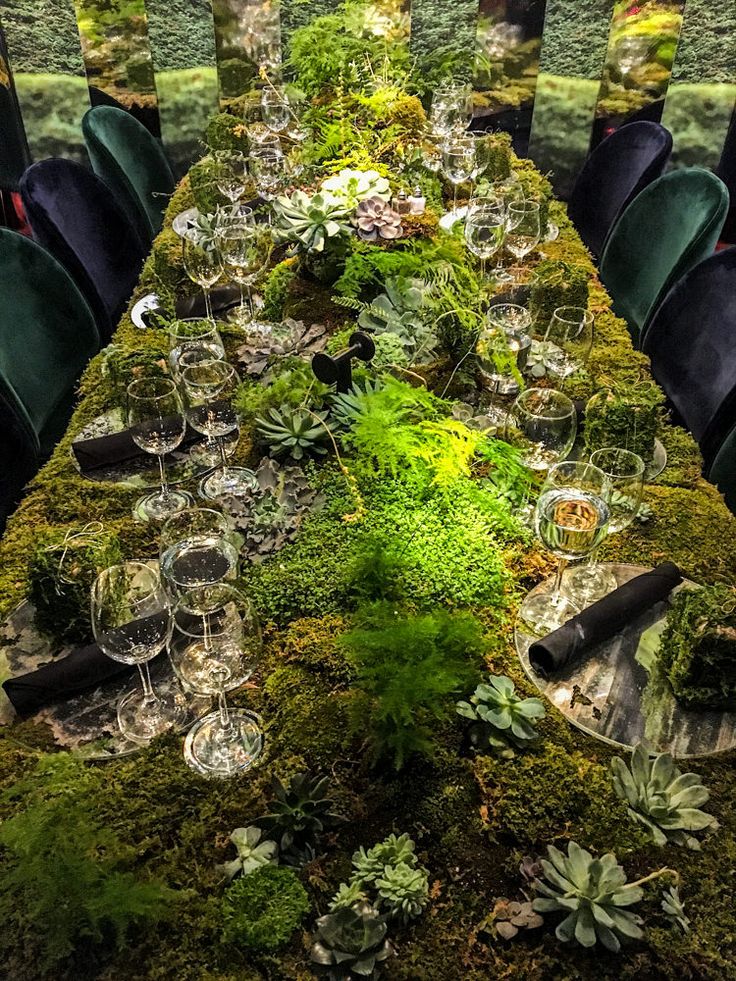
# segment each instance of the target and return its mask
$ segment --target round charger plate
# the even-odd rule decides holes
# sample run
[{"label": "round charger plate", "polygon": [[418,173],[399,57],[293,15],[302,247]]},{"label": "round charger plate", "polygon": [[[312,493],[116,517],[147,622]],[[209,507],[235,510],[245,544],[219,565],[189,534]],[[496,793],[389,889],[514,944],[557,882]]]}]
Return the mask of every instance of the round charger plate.
[{"label": "round charger plate", "polygon": [[141,330],[146,330],[150,329],[143,316],[148,311],[159,308],[160,302],[158,296],[154,293],[150,293],[138,300],[134,305],[131,311],[131,320],[136,327]]},{"label": "round charger plate", "polygon": [[[88,759],[104,760],[132,754],[142,747],[126,739],[120,732],[117,721],[117,704],[122,695],[141,683],[138,672],[135,668],[131,674],[109,680],[92,690],[41,709],[32,717],[34,721],[47,725],[59,747],[81,753]],[[0,629],[0,673],[5,677],[26,674],[71,651],[71,647],[57,648],[35,628],[33,605],[25,601],[13,612]],[[183,694],[176,681],[168,658],[164,653],[149,664],[155,689],[177,690],[177,698],[182,698],[188,710],[180,731],[185,731],[211,708],[212,698]],[[0,688],[0,725],[10,725],[16,717],[11,704]]]},{"label": "round charger plate", "polygon": [[[584,653],[579,659],[548,679],[538,677],[529,664],[528,650],[535,638],[517,621],[515,632],[516,650],[525,672],[534,685],[565,717],[569,722],[600,741],[629,750],[645,739],[656,752],[668,752],[680,758],[708,755],[732,749],[736,744],[736,712],[714,711],[688,711],[677,702],[667,680],[658,665],[653,642],[664,623],[670,600],[665,600],[631,622],[614,638]],[[620,585],[649,570],[644,567],[622,564],[605,564]],[[534,588],[533,594],[550,585],[548,581]],[[694,583],[687,580],[678,589],[693,587]]]}]

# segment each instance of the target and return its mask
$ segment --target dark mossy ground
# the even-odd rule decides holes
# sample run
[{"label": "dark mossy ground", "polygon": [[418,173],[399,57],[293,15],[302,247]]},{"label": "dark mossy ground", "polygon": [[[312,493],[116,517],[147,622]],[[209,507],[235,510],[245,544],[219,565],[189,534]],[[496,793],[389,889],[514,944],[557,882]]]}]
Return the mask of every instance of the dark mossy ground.
[{"label": "dark mossy ground", "polygon": [[[549,706],[539,746],[512,760],[466,756],[460,719],[441,726],[434,758],[410,763],[401,774],[372,770],[361,734],[352,729],[351,669],[338,644],[352,599],[343,561],[346,547],[366,531],[341,521],[354,503],[338,470],[321,472],[331,503],[302,529],[301,537],[250,577],[265,623],[266,654],[256,683],[233,697],[263,715],[267,738],[266,762],[246,777],[223,783],[206,781],[185,767],[179,737],[165,737],[134,756],[96,767],[96,789],[85,798],[90,812],[133,849],[132,871],[142,878],[157,877],[174,889],[190,890],[170,922],[132,936],[122,951],[80,947],[74,958],[47,978],[116,981],[307,981],[310,927],[350,872],[350,855],[360,845],[370,846],[392,831],[410,833],[431,876],[431,904],[417,924],[395,933],[397,957],[388,963],[385,976],[403,981],[565,981],[622,979],[704,981],[736,980],[736,779],[733,754],[693,763],[713,793],[709,808],[722,825],[697,852],[655,849],[628,818],[607,777],[611,750],[572,728]],[[342,825],[325,839],[323,853],[300,873],[313,907],[287,947],[276,955],[253,955],[221,942],[219,863],[232,856],[226,836],[264,811],[271,775],[285,778],[307,767],[327,775]],[[596,852],[614,850],[632,879],[667,865],[677,870],[693,931],[683,936],[660,911],[661,886],[650,886],[640,910],[647,923],[647,940],[627,946],[620,956],[561,945],[550,924],[509,943],[478,931],[498,897],[520,897],[519,859],[570,839]],[[82,398],[67,435],[10,523],[0,547],[0,612],[6,613],[24,598],[30,545],[41,532],[101,519],[119,536],[127,556],[156,555],[156,531],[133,523],[129,513],[137,492],[80,480],[68,460],[71,435],[116,400],[98,355],[81,381]],[[654,516],[606,543],[604,556],[647,565],[670,557],[697,581],[736,580],[736,524],[715,490],[699,477],[699,453],[687,434],[666,425],[662,434],[671,465],[646,494]],[[487,668],[511,676],[523,693],[534,694],[514,655],[511,633],[514,606],[524,589],[550,570],[551,562],[518,536],[495,528],[474,559],[479,529],[456,511],[468,548],[452,551],[451,535],[435,552],[419,547],[413,574],[426,602],[471,606],[488,635]],[[625,324],[614,317],[588,257],[557,204],[551,216],[563,226],[560,241],[543,246],[545,255],[584,265],[591,277],[591,306],[597,314],[597,342],[585,377],[570,383],[570,393],[582,398],[615,379],[634,381],[647,375],[647,360],[632,349]],[[0,732],[0,786],[4,789],[31,770],[40,752],[53,749],[47,728],[27,721]],[[43,981],[34,964],[34,939],[19,910],[0,976],[19,981]],[[136,294],[184,286],[170,233],[163,232]],[[399,498],[370,497],[366,526],[386,530],[391,520],[411,521],[411,512]],[[156,352],[166,338],[137,331],[125,316],[115,339],[125,350]],[[186,178],[170,203],[169,218],[193,203]],[[251,440],[245,433],[238,456],[253,460]],[[0,814],[5,817],[23,806],[21,801],[4,802]],[[442,521],[453,521],[449,508],[430,537],[440,539]],[[300,312],[302,283],[290,311]]]}]

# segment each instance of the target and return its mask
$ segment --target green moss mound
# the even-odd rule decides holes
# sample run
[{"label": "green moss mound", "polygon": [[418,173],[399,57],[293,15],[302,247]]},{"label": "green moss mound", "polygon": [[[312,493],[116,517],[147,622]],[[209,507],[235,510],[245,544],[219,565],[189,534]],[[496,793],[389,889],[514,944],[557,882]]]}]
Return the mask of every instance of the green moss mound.
[{"label": "green moss mound", "polygon": [[265,866],[236,880],[227,890],[222,900],[223,930],[223,942],[256,951],[270,952],[277,950],[286,944],[310,906],[308,895],[294,870],[286,867]]}]

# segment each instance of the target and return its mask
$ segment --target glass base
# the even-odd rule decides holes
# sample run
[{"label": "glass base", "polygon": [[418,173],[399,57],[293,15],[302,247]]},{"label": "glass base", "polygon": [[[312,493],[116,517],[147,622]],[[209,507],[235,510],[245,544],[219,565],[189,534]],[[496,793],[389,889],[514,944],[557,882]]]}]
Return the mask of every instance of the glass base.
[{"label": "glass base", "polygon": [[[199,466],[209,468],[213,468],[220,465],[221,459],[219,445],[217,441],[210,443],[203,441],[193,445],[189,451],[190,459]],[[236,433],[232,438],[223,437],[221,441],[224,447],[226,457],[232,456],[237,447],[240,435]]]},{"label": "glass base", "polygon": [[537,636],[545,636],[554,631],[580,612],[580,608],[570,599],[561,592],[556,598],[550,589],[549,591],[534,591],[526,596],[521,605],[519,612],[519,618],[527,629]]},{"label": "glass base", "polygon": [[188,733],[184,745],[184,758],[187,765],[202,775],[214,778],[227,778],[249,770],[262,754],[264,743],[263,733],[255,715],[243,710],[229,711],[230,726],[223,727],[219,711],[211,713],[197,722]]},{"label": "glass base", "polygon": [[139,745],[145,745],[156,736],[172,728],[181,727],[186,719],[187,706],[182,693],[175,686],[157,693],[156,701],[146,703],[143,690],[139,688],[132,690],[122,697],[117,706],[117,717],[120,730],[127,739]]},{"label": "glass base", "polygon": [[592,565],[588,563],[566,571],[563,580],[563,589],[566,595],[575,603],[583,608],[588,606],[607,595],[617,588],[617,581],[612,572],[600,564]]},{"label": "glass base", "polygon": [[176,674],[184,690],[192,693],[214,695],[219,691],[219,686],[213,676],[213,662],[221,665],[227,673],[227,682],[224,686],[226,691],[232,691],[243,685],[250,677],[252,670],[246,664],[241,651],[235,643],[228,647],[218,644],[215,650],[206,647],[203,641],[195,640],[185,648],[179,649],[175,644],[170,651],[170,658]]},{"label": "glass base", "polygon": [[202,480],[199,485],[199,494],[209,500],[216,500],[221,497],[229,495],[240,496],[248,496],[252,494],[257,484],[254,472],[246,468],[227,467],[223,469],[219,469]]},{"label": "glass base", "polygon": [[162,522],[174,515],[194,505],[194,499],[191,494],[183,491],[170,489],[165,499],[159,491],[145,496],[137,501],[133,509],[133,515],[137,520],[145,522]]}]

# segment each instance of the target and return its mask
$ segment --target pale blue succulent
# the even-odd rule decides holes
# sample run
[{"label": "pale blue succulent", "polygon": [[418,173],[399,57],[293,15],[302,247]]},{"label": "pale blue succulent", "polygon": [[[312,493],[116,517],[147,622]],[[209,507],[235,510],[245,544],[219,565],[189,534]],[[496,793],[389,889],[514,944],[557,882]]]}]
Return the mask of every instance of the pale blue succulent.
[{"label": "pale blue succulent", "polygon": [[236,859],[225,863],[224,870],[229,879],[239,874],[247,875],[265,864],[278,864],[278,847],[275,841],[267,840],[262,840],[263,833],[261,829],[254,826],[235,829],[230,836],[231,842],[235,845],[238,855]]}]

